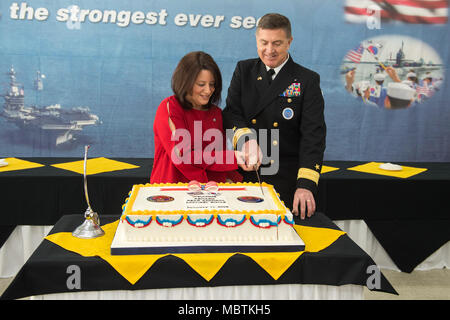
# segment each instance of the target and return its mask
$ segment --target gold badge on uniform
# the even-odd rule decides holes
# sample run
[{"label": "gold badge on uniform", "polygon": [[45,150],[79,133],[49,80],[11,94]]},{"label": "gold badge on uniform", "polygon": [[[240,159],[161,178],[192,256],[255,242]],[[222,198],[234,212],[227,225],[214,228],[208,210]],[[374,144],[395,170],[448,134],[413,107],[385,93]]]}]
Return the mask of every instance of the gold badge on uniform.
[{"label": "gold badge on uniform", "polygon": [[260,75],[258,78],[257,76],[257,80],[262,80],[262,77]]}]

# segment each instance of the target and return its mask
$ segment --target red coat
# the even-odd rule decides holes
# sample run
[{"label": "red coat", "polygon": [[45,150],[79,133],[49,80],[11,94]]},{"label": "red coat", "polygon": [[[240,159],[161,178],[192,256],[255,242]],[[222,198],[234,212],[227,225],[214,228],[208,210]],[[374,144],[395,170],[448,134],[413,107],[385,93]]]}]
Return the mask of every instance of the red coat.
[{"label": "red coat", "polygon": [[[150,183],[167,183],[188,182],[194,180],[204,183],[209,181],[226,182],[227,177],[235,182],[243,180],[236,170],[238,168],[233,150],[225,150],[225,136],[222,121],[222,111],[216,105],[205,111],[183,108],[174,95],[163,100],[157,109],[153,127],[155,150],[154,161],[150,179]],[[173,126],[169,124],[171,120]]]}]

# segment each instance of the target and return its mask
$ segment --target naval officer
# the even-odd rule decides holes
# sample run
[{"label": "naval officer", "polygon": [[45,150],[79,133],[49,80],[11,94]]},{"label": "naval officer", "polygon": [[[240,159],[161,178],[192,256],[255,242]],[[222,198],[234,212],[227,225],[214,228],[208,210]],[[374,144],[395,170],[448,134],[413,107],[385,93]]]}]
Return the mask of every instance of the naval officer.
[{"label": "naval officer", "polygon": [[[325,147],[326,127],[324,119],[324,102],[320,86],[320,78],[318,74],[294,62],[288,51],[293,40],[290,22],[285,16],[278,14],[266,14],[259,21],[256,31],[256,45],[259,58],[239,61],[232,76],[223,113],[224,128],[233,129],[232,141],[238,155],[241,169],[245,181],[257,181],[255,171],[260,166],[261,180],[274,185],[285,205],[302,218],[311,216],[316,208],[315,198],[322,165]],[[264,175],[263,169],[267,169],[270,174]],[[276,172],[271,172],[270,167],[277,168]]]}]

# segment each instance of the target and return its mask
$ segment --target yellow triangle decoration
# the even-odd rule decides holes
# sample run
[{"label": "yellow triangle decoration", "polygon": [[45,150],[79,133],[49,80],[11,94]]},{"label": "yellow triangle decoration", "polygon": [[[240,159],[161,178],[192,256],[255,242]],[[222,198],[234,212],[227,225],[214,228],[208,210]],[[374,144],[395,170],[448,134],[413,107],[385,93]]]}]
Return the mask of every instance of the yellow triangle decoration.
[{"label": "yellow triangle decoration", "polygon": [[156,261],[168,254],[154,255],[127,255],[113,256],[109,254],[107,255],[100,255],[100,259],[101,258],[109,263],[113,268],[133,285],[147,272]]},{"label": "yellow triangle decoration", "polygon": [[[139,168],[139,166],[134,165],[123,162],[101,157],[97,158],[87,159],[86,174],[89,175],[101,173],[121,170]],[[51,165],[54,167],[74,172],[81,174],[84,174],[84,160],[70,162]]]},{"label": "yellow triangle decoration", "polygon": [[[49,235],[44,238],[53,242],[67,250],[78,253],[83,256],[88,257],[98,255],[103,255],[110,250],[106,245],[107,243],[111,244],[116,230],[117,229],[118,221],[117,221],[101,226],[105,233],[103,236],[91,239],[82,239],[72,236],[71,232],[62,232]],[[83,222],[80,215],[80,224]]]},{"label": "yellow triangle decoration", "polygon": [[210,281],[217,273],[228,260],[232,256],[236,253],[198,253],[196,254],[172,254],[183,260],[193,269],[205,279],[205,280]]},{"label": "yellow triangle decoration", "polygon": [[323,174],[334,171],[339,170],[339,168],[335,167],[334,167],[323,165],[321,169],[321,174]]},{"label": "yellow triangle decoration", "polygon": [[318,252],[326,248],[334,242],[341,236],[346,233],[344,231],[326,228],[308,227],[309,226],[294,225],[294,228],[305,244],[305,252]]},{"label": "yellow triangle decoration", "polygon": [[275,252],[273,253],[264,252],[260,253],[241,253],[253,259],[257,263],[268,273],[269,273],[274,280],[278,280],[279,277],[300,257],[303,252]]},{"label": "yellow triangle decoration", "polygon": [[[150,269],[155,262],[169,254],[151,255],[111,255],[110,248],[118,224],[118,221],[101,226],[105,233],[104,236],[92,239],[82,239],[74,237],[70,232],[62,232],[49,235],[45,238],[65,249],[79,254],[86,257],[94,256],[98,256],[109,263],[113,268],[133,285]],[[266,271],[272,278],[276,280],[305,252],[316,252],[324,249],[330,245],[346,232],[325,228],[308,227],[297,225],[293,226],[305,243],[305,251],[303,252],[274,252],[252,253],[240,253],[252,259]],[[230,258],[237,253],[200,253],[196,254],[171,254],[186,262],[195,271],[207,281],[210,281]]]},{"label": "yellow triangle decoration", "polygon": [[0,168],[0,172],[2,172],[20,170],[35,168],[39,167],[43,167],[45,165],[37,163],[24,160],[16,158],[5,158],[4,161],[9,164]]},{"label": "yellow triangle decoration", "polygon": [[167,255],[168,254],[156,255],[110,255],[110,247],[116,231],[118,223],[116,220],[115,222],[101,226],[105,233],[103,236],[92,239],[82,239],[74,237],[70,232],[63,232],[50,235],[44,238],[68,250],[77,253],[85,257],[98,256],[109,263],[113,268],[128,280],[131,284],[135,284],[148,270],[157,260]]},{"label": "yellow triangle decoration", "polygon": [[421,168],[405,166],[402,166],[402,169],[398,171],[391,171],[382,169],[378,166],[380,166],[381,162],[371,162],[364,164],[353,167],[346,169],[349,170],[363,172],[367,173],[374,174],[389,176],[400,178],[408,178],[423,172],[427,170],[427,168]]}]

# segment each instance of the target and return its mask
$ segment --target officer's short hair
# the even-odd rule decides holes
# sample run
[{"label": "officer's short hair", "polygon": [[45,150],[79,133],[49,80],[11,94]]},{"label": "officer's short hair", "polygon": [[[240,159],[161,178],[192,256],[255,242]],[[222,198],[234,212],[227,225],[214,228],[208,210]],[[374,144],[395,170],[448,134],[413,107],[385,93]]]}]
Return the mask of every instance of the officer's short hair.
[{"label": "officer's short hair", "polygon": [[264,16],[260,18],[257,27],[257,31],[260,29],[269,29],[273,30],[278,29],[282,29],[285,31],[287,38],[291,38],[292,34],[291,29],[291,24],[288,18],[280,14],[276,13],[269,13],[264,15]]}]

